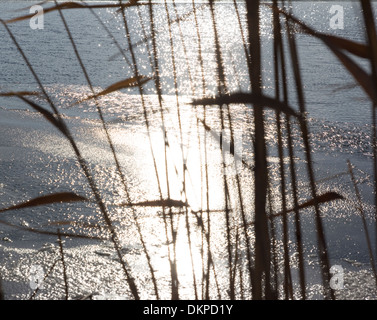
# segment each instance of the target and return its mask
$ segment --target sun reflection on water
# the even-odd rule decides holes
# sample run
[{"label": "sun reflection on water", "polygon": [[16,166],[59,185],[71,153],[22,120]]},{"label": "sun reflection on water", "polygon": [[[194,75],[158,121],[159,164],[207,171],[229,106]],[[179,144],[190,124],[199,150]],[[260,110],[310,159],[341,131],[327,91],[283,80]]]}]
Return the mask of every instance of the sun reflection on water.
[{"label": "sun reflection on water", "polygon": [[[112,131],[119,155],[125,165],[127,176],[138,182],[137,187],[130,189],[132,201],[137,202],[165,199],[181,200],[188,207],[142,208],[135,207],[145,241],[150,248],[155,248],[156,252],[153,256],[153,265],[161,281],[170,281],[171,263],[176,262],[179,285],[182,295],[188,298],[194,297],[194,281],[197,288],[197,294],[202,295],[203,279],[208,257],[208,220],[207,209],[211,211],[210,215],[211,225],[210,238],[211,246],[218,249],[211,259],[216,259],[217,254],[220,262],[226,246],[224,223],[224,186],[222,162],[222,153],[216,140],[211,133],[206,131],[202,126],[198,126],[195,110],[189,106],[181,110],[182,123],[180,131],[176,108],[174,104],[167,109],[165,116],[166,127],[159,127],[155,122],[148,132],[145,127],[119,126]],[[215,127],[217,122],[217,110],[208,110],[206,121]],[[123,243],[129,242],[130,238],[137,239],[137,233],[123,233]],[[234,185],[229,178],[230,192],[234,192]],[[220,267],[218,271],[219,276],[225,271]],[[237,203],[230,204],[236,210]],[[132,220],[132,216],[126,215],[126,219]],[[167,292],[163,291],[168,295],[171,287],[167,287]],[[125,217],[123,211],[117,214]]]}]

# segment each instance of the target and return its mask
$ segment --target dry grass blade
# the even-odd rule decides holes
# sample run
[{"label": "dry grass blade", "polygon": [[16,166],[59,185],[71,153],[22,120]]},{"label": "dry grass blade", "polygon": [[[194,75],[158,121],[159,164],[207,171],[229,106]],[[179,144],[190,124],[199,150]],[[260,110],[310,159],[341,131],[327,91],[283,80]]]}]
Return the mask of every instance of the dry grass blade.
[{"label": "dry grass blade", "polygon": [[[375,21],[374,8],[369,0],[360,0],[363,12],[365,24],[365,29],[368,41],[369,46],[370,63],[371,71],[371,75],[374,85],[375,89],[377,86],[377,38]],[[376,234],[375,241],[377,241],[377,132],[376,99],[372,103],[372,109],[371,107],[372,115],[371,127],[372,131],[372,137],[371,141],[373,146],[372,153],[373,151],[373,164],[374,186],[374,202],[376,210],[375,213],[375,230]],[[377,276],[376,279],[377,282]]]},{"label": "dry grass blade", "polygon": [[0,96],[4,97],[21,96],[39,96],[40,94],[40,93],[33,91],[19,91],[17,92],[0,92]]},{"label": "dry grass blade", "polygon": [[375,104],[377,101],[374,83],[372,77],[350,58],[344,53],[331,43],[328,41],[324,41],[346,68],[353,76],[369,97]]},{"label": "dry grass blade", "polygon": [[343,50],[347,51],[357,56],[364,58],[369,58],[368,46],[349,40],[334,36],[321,33],[316,31],[309,27],[299,20],[283,10],[278,9],[280,13],[284,14],[289,20],[299,25],[305,32],[322,40],[328,47],[338,58],[346,68],[353,76],[371,99],[371,100],[376,102],[376,97],[374,84],[371,76],[367,73],[349,57],[343,52]]},{"label": "dry grass blade", "polygon": [[51,0],[46,0],[42,1],[38,3],[34,4],[30,6],[25,7],[17,9],[14,10],[14,12],[24,11],[26,10],[30,10],[32,7],[38,5],[36,6],[41,6],[49,2]]},{"label": "dry grass blade", "polygon": [[35,110],[40,113],[52,124],[67,137],[69,136],[69,132],[68,129],[65,124],[54,116],[54,114],[40,106],[34,102],[24,97],[25,96],[18,95],[19,98],[28,104]]},{"label": "dry grass blade", "polygon": [[[317,244],[317,250],[321,263],[321,272],[324,297],[326,299],[335,299],[334,291],[330,286],[330,265],[327,245],[322,218],[317,200],[318,197],[315,179],[309,134],[308,124],[306,119],[302,119],[300,122],[300,128],[302,140],[304,144],[307,172],[309,180],[311,197],[314,199],[315,224],[316,228]],[[290,20],[286,19],[285,24],[288,36],[288,44],[294,77],[299,109],[301,114],[306,114],[306,106],[303,81],[301,73],[300,62],[295,35],[292,32]]]},{"label": "dry grass blade", "polygon": [[[122,50],[124,52],[117,53],[111,56],[108,60],[111,61],[118,57],[119,55],[123,55],[125,53],[129,51],[132,51],[132,48],[148,42],[152,37],[152,35],[146,36],[145,37],[145,33],[143,39],[129,45],[129,47]],[[187,20],[191,15],[195,15],[196,10],[201,10],[205,8],[208,4],[206,3],[204,4],[199,6],[194,10],[188,12],[174,20],[170,21],[170,24],[174,24],[183,21]],[[160,29],[162,30],[155,30],[154,32],[154,36],[157,36],[158,34],[166,31],[164,27]]]},{"label": "dry grass blade", "polygon": [[133,206],[152,207],[180,207],[178,208],[188,207],[188,204],[184,202],[179,200],[170,199],[167,199],[163,200],[157,200],[147,201],[132,203],[127,203],[119,204],[119,206],[127,206],[131,207]]},{"label": "dry grass blade", "polygon": [[[341,195],[335,192],[327,192],[327,193],[317,196],[316,201],[317,204],[320,204],[329,202],[335,200],[344,200],[345,198]],[[311,199],[298,206],[297,208],[293,208],[288,210],[284,212],[280,212],[276,214],[272,215],[272,217],[277,217],[292,212],[296,210],[299,210],[310,207],[315,205],[315,200]]]},{"label": "dry grass blade", "polygon": [[4,212],[6,211],[18,209],[27,208],[44,205],[48,204],[59,203],[64,203],[84,201],[88,201],[88,199],[72,192],[62,192],[60,193],[56,193],[48,195],[37,197],[17,205],[12,206],[2,209],[0,209],[0,212]]},{"label": "dry grass blade", "polygon": [[[47,8],[43,10],[44,14],[55,11],[59,10],[74,9],[87,9],[92,8],[90,9],[112,8],[125,8],[137,5],[139,5],[136,1],[132,1],[132,2],[124,4],[100,4],[90,5],[82,3],[74,2],[67,2],[56,5],[53,7]],[[36,14],[34,13],[26,15],[19,17],[18,17],[5,21],[7,24],[16,22],[30,19],[31,18]]]},{"label": "dry grass blade", "polygon": [[[75,140],[71,135],[61,116],[59,111],[48,95],[42,83],[24,52],[20,46],[13,33],[5,22],[0,18],[0,22],[1,22],[11,38],[18,51],[22,56],[30,71],[31,72],[48,102],[55,114],[53,114],[29,101],[24,97],[19,96],[22,99],[40,112],[62,132],[68,140],[85,175],[95,198],[95,200],[111,233],[110,239],[114,245],[128,284],[129,284],[132,294],[136,300],[140,299],[136,285],[130,271],[127,268],[125,260],[120,251],[119,239],[113,225],[106,206],[101,196],[100,191],[94,178],[87,162],[82,155]],[[39,233],[45,234],[43,231]]]},{"label": "dry grass blade", "polygon": [[139,0],[129,0],[128,4],[126,5],[128,6],[124,6],[121,1],[119,2],[121,5],[121,7],[116,11],[117,13],[121,12],[125,8],[129,6],[136,5],[138,5],[136,4],[143,5],[145,4],[139,4],[139,2]]},{"label": "dry grass blade", "polygon": [[[263,108],[254,106],[253,110],[254,138],[254,158],[255,162],[254,179],[254,199],[255,225],[254,229],[255,237],[254,247],[255,257],[253,270],[249,270],[252,293],[252,298],[259,300],[263,297],[269,300],[273,296],[271,288],[270,275],[271,257],[269,228],[266,210],[266,203],[268,184],[267,151]],[[263,96],[262,71],[261,32],[260,0],[245,1],[247,12],[247,19],[249,51],[251,58],[249,69],[249,78],[251,85],[251,92],[258,97]]]},{"label": "dry grass blade", "polygon": [[333,45],[340,49],[345,50],[359,57],[364,58],[369,58],[368,47],[364,44],[360,43],[347,39],[336,36],[323,33],[317,31],[308,26],[307,25],[290,14],[281,9],[275,8],[278,12],[283,14],[290,20],[300,27],[302,31],[313,36],[317,37],[325,42],[329,42]]},{"label": "dry grass blade", "polygon": [[370,262],[372,270],[374,275],[376,285],[377,287],[377,275],[375,263],[374,259],[372,246],[368,228],[367,222],[364,211],[362,202],[361,195],[356,179],[353,172],[353,166],[349,160],[347,161],[350,177],[354,187],[357,199],[357,208],[361,217],[365,235],[367,244]]},{"label": "dry grass blade", "polygon": [[104,90],[98,93],[99,94],[92,95],[75,103],[76,104],[80,103],[87,100],[94,99],[98,97],[103,96],[122,89],[128,88],[137,87],[144,84],[150,80],[152,79],[147,77],[141,76],[138,77],[133,77],[123,80],[122,80],[111,85]]},{"label": "dry grass blade", "polygon": [[[109,228],[111,235],[111,240],[113,243],[118,257],[121,264],[131,291],[135,299],[138,300],[140,299],[137,287],[133,278],[130,271],[127,267],[125,258],[121,254],[119,241],[117,233],[115,229],[112,224],[112,221],[100,195],[96,192],[95,195],[97,199],[104,217],[105,221]],[[65,30],[70,41],[74,52],[83,74],[93,94],[94,94],[93,86],[88,73],[75,42],[73,39],[70,29],[61,9],[59,7],[58,12],[63,23]],[[108,143],[116,163],[117,169],[123,182],[124,181],[124,177],[118,160],[112,140],[107,129],[106,123],[101,109],[96,100],[96,108],[102,124],[102,126],[106,135]],[[54,0],[56,8],[58,6],[57,0]],[[93,181],[92,187],[95,187],[93,180]],[[121,7],[121,0],[119,4]],[[75,141],[72,139],[73,143]]]},{"label": "dry grass blade", "polygon": [[[49,231],[45,230],[41,230],[29,227],[26,227],[9,223],[9,222],[2,220],[0,220],[0,224],[17,229],[25,231],[43,235],[54,236],[58,236],[57,232]],[[61,233],[62,236],[66,236],[68,237],[81,239],[100,240],[108,240],[108,238],[101,237],[97,236],[78,234],[70,233]]]},{"label": "dry grass blade", "polygon": [[63,247],[63,243],[61,238],[61,234],[59,229],[57,229],[58,239],[59,246],[60,250],[61,259],[63,270],[63,277],[65,286],[65,300],[68,300],[69,295],[68,286],[67,270],[65,260],[64,252]]},{"label": "dry grass blade", "polygon": [[[299,207],[289,209],[284,212],[280,212],[275,214],[270,215],[269,218],[270,220],[275,218],[280,217],[289,213],[300,210],[310,207],[315,206],[315,204],[320,204],[325,203],[336,200],[344,200],[345,198],[341,195],[335,192],[327,192],[327,193],[317,196],[316,201],[316,202],[312,199],[309,200],[305,202],[300,205],[297,206]],[[254,220],[253,222],[249,223],[248,226],[251,226],[255,224]]]},{"label": "dry grass blade", "polygon": [[294,111],[294,109],[286,104],[281,102],[278,100],[267,96],[262,94],[244,93],[240,92],[227,95],[223,95],[212,98],[206,98],[194,100],[192,103],[194,105],[211,105],[234,104],[253,104],[256,106],[261,107],[265,106],[284,113],[295,117],[299,117],[298,113]]}]

